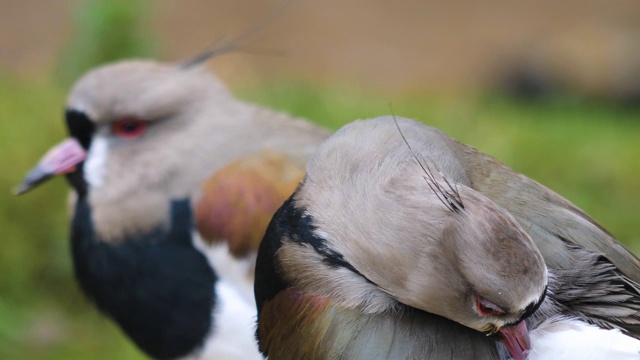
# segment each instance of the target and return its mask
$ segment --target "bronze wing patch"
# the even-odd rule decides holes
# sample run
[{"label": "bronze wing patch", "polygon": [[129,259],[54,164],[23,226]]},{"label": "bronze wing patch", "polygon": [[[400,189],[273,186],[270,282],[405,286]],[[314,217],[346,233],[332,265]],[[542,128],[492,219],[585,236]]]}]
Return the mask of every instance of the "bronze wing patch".
[{"label": "bronze wing patch", "polygon": [[274,213],[295,190],[304,175],[304,169],[283,155],[272,151],[262,151],[239,159],[218,170],[203,185],[203,195],[196,205],[196,224],[203,238],[210,243],[228,241],[231,254],[236,257],[243,257],[257,248]]}]

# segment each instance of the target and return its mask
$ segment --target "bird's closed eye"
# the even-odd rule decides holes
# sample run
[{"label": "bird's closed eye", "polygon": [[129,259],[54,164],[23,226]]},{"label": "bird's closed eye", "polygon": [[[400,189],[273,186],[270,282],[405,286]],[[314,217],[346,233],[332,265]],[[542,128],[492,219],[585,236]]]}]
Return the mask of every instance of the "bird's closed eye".
[{"label": "bird's closed eye", "polygon": [[501,307],[490,301],[484,298],[479,295],[476,295],[476,307],[478,314],[484,317],[489,316],[498,316],[503,315],[506,313]]}]

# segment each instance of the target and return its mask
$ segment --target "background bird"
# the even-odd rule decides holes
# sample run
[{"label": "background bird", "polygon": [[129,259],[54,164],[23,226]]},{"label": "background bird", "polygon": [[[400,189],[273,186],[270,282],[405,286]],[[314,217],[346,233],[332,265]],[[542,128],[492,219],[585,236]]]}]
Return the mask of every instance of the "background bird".
[{"label": "background bird", "polygon": [[[483,335],[497,332],[513,358],[525,359],[531,346],[532,358],[543,359],[566,346],[559,340],[566,334],[607,353],[623,352],[623,356],[638,356],[640,282],[640,262],[599,225],[568,201],[537,183],[517,173],[492,158],[454,140],[435,129],[410,120],[386,118],[355,122],[342,128],[321,147],[308,164],[306,177],[296,192],[276,213],[261,244],[256,267],[257,335],[262,353],[274,358],[456,358],[493,359],[509,357],[493,338]],[[592,330],[608,337],[599,343],[584,333]],[[629,346],[611,350],[612,338]],[[523,318],[533,331],[532,345]]]},{"label": "background bird", "polygon": [[149,356],[161,359],[191,356],[206,358],[245,359],[260,358],[253,337],[255,310],[253,299],[253,269],[257,245],[274,211],[292,193],[302,176],[307,158],[327,135],[325,131],[302,120],[236,100],[219,81],[200,66],[206,56],[182,66],[148,61],[126,61],[104,66],[89,72],[76,82],[68,98],[65,116],[70,138],[50,151],[27,177],[19,192],[24,192],[54,175],[65,174],[73,188],[71,241],[75,274],[82,291]]}]

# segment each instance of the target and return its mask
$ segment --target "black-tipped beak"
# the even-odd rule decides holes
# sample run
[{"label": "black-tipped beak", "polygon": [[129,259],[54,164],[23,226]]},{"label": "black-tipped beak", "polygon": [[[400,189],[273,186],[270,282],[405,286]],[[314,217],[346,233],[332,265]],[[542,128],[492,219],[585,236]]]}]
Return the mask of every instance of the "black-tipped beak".
[{"label": "black-tipped beak", "polygon": [[48,151],[40,161],[27,175],[23,182],[14,192],[15,195],[20,195],[25,193],[54,176],[71,173],[76,169],[77,165],[83,161],[86,157],[86,151],[75,138],[69,138]]}]

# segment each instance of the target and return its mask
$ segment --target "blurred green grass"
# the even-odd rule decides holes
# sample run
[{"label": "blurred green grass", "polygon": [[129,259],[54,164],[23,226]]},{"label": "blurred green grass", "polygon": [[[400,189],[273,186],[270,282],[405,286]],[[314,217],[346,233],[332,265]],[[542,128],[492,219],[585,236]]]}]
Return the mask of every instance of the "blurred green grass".
[{"label": "blurred green grass", "polygon": [[65,136],[62,117],[65,92],[46,82],[23,81],[0,74],[0,207],[3,244],[0,254],[0,359],[78,359],[83,358],[106,359],[120,358],[125,359],[141,358],[138,353],[110,322],[98,314],[79,292],[73,281],[68,242],[68,214],[65,200],[68,188],[62,179],[54,180],[43,189],[19,198],[12,196],[11,191],[29,169],[47,149]]},{"label": "blurred green grass", "polygon": [[156,50],[156,43],[150,29],[150,0],[83,0],[77,1],[73,9],[73,24],[74,28],[65,47],[61,52],[56,65],[56,80],[67,87],[88,70],[100,64],[125,58],[142,57],[152,57]]},{"label": "blurred green grass", "polygon": [[56,180],[46,189],[21,198],[12,197],[10,191],[25,173],[50,146],[64,137],[62,116],[65,93],[57,84],[67,87],[86,70],[102,63],[128,57],[153,55],[155,43],[149,32],[148,21],[147,0],[85,0],[76,3],[74,9],[74,30],[59,59],[53,80],[45,81],[22,80],[0,73],[0,154],[0,201],[0,224],[5,242],[0,257],[0,359],[83,359],[136,359],[144,358],[132,344],[120,334],[117,328],[98,313],[82,296],[73,282],[68,241],[68,216],[65,199],[68,189],[63,180]]},{"label": "blurred green grass", "polygon": [[[390,114],[390,102],[396,115],[414,118],[442,129],[450,135],[496,157],[518,171],[542,183],[577,204],[631,248],[636,254],[640,253],[640,237],[636,234],[640,197],[640,111],[568,99],[539,103],[517,102],[501,96],[478,96],[446,97],[426,94],[382,96],[347,87],[321,88],[293,82],[285,82],[254,89],[242,89],[238,92],[242,98],[307,118],[334,130],[343,124],[356,119]],[[0,359],[36,358],[41,359],[140,359],[144,358],[111,322],[102,317],[82,296],[73,281],[69,252],[66,202],[67,186],[61,178],[21,198],[12,197],[10,191],[47,149],[65,136],[62,115],[66,90],[58,88],[50,82],[25,80],[0,75],[0,173],[0,228],[4,232],[0,256]]]}]

